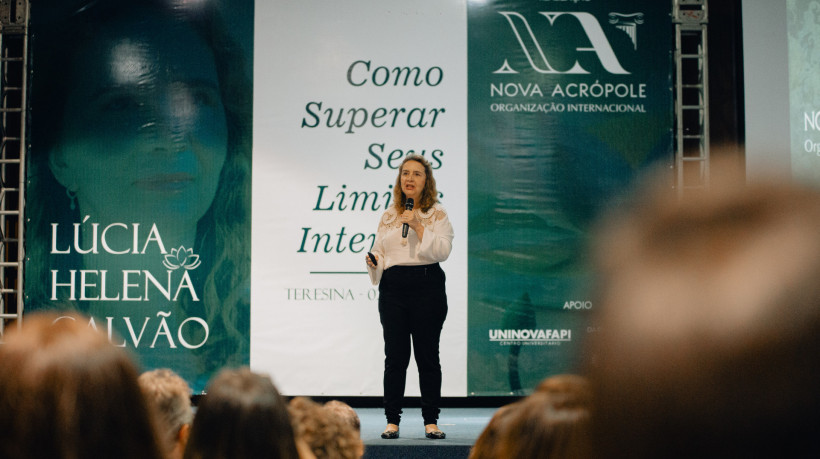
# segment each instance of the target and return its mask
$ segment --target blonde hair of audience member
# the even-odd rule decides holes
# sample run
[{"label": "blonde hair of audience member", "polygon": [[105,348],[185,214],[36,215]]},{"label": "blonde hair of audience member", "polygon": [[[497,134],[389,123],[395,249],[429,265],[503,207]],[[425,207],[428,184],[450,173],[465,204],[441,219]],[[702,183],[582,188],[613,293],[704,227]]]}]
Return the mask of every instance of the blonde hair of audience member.
[{"label": "blonde hair of audience member", "polygon": [[611,457],[777,457],[794,450],[801,457],[820,453],[820,396],[820,194],[818,190],[784,182],[764,181],[742,184],[713,167],[711,190],[677,199],[661,187],[641,189],[638,200],[626,211],[605,221],[595,245],[596,286],[594,326],[601,329],[590,337],[589,350],[593,360],[588,371],[595,395],[593,435],[598,453]]},{"label": "blonde hair of audience member", "polygon": [[139,376],[138,381],[145,397],[155,409],[159,425],[162,430],[161,439],[170,458],[181,458],[183,454],[190,430],[190,425],[193,419],[193,412],[190,399],[192,392],[186,381],[170,369],[158,369],[146,372]]},{"label": "blonde hair of audience member", "polygon": [[0,457],[5,459],[28,458],[163,458],[151,411],[137,384],[138,371],[126,351],[111,344],[106,335],[88,327],[88,317],[36,313],[26,315],[20,331],[15,327],[6,328],[5,342],[0,346]]},{"label": "blonde hair of audience member", "polygon": [[349,419],[342,417],[332,408],[328,408],[304,397],[294,397],[288,405],[296,436],[307,444],[318,459],[353,459],[363,456],[364,447],[359,434],[354,428]]},{"label": "blonde hair of audience member", "polygon": [[294,459],[298,457],[294,436],[285,401],[268,376],[252,372],[249,368],[223,369],[207,384],[206,393],[200,400],[194,419],[184,457],[188,459],[233,458],[263,458]]},{"label": "blonde hair of audience member", "polygon": [[560,375],[543,380],[534,393],[520,401],[501,407],[493,416],[475,443],[470,454],[470,459],[533,458],[590,458],[589,443],[591,393],[588,382],[582,377],[574,375]]}]

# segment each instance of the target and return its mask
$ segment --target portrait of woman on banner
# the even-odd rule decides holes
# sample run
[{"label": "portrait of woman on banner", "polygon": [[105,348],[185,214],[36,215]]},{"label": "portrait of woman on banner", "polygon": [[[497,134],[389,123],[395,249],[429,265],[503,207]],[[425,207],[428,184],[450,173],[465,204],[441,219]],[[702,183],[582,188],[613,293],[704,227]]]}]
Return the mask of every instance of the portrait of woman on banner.
[{"label": "portrait of woman on banner", "polygon": [[134,349],[145,367],[171,367],[200,390],[212,373],[222,367],[249,363],[249,308],[252,86],[242,49],[229,34],[212,0],[196,2],[116,0],[69,2],[54,0],[32,6],[30,145],[27,192],[26,309],[71,307],[94,317],[95,327],[111,329],[113,343]]}]

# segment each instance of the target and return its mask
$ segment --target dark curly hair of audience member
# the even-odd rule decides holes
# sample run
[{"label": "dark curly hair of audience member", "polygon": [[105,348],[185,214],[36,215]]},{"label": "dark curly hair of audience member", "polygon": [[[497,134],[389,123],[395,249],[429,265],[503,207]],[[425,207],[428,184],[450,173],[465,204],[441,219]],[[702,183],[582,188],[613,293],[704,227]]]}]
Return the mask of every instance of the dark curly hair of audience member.
[{"label": "dark curly hair of audience member", "polygon": [[362,451],[360,438],[349,422],[323,406],[305,397],[294,397],[289,404],[289,410],[297,437],[305,442],[318,459],[352,459],[360,457]]}]

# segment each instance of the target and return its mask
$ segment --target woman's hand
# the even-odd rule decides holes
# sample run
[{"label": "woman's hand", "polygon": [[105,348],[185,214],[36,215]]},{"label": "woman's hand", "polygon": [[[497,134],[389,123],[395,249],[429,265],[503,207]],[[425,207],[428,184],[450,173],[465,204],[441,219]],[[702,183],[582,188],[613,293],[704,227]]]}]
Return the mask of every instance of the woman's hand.
[{"label": "woman's hand", "polygon": [[415,231],[420,241],[422,239],[424,228],[420,221],[417,217],[415,212],[411,210],[406,210],[401,214],[399,219],[402,224],[406,223],[411,228]]},{"label": "woman's hand", "polygon": [[[373,268],[374,269],[376,268],[376,264],[374,264],[369,255],[366,254],[365,257],[366,263],[369,268]],[[374,254],[373,255],[375,258],[377,263],[378,263],[379,257],[378,255]]]}]

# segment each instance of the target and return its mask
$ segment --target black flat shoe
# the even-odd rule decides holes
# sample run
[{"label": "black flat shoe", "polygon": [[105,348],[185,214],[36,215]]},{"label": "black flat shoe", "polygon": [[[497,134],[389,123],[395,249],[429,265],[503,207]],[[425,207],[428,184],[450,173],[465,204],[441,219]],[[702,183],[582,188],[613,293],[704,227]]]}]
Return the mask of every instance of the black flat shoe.
[{"label": "black flat shoe", "polygon": [[424,435],[428,438],[431,439],[445,439],[447,435],[443,432],[439,430],[433,430],[435,431],[428,432]]},{"label": "black flat shoe", "polygon": [[399,431],[397,430],[386,430],[382,433],[381,434],[381,438],[384,439],[395,439],[399,438]]}]

